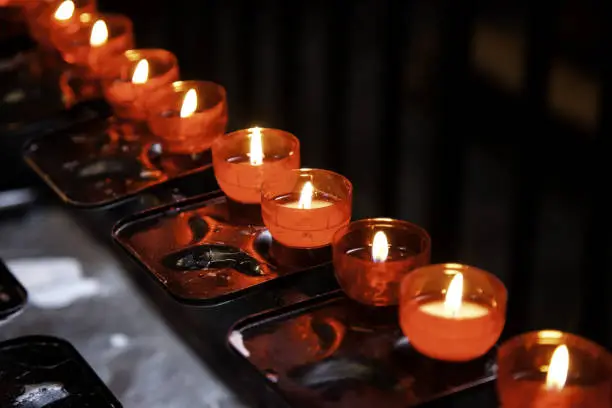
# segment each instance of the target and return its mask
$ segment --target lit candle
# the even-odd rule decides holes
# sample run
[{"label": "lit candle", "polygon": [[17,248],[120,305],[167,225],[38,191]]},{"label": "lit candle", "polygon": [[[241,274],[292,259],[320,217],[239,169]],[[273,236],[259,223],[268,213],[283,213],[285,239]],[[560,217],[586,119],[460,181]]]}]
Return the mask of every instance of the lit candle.
[{"label": "lit candle", "polygon": [[212,156],[215,176],[220,187],[227,196],[237,202],[247,204],[257,204],[261,202],[261,188],[263,180],[293,169],[298,168],[300,164],[300,147],[298,139],[290,133],[275,129],[255,127],[248,129],[241,130],[216,138],[212,145]]},{"label": "lit candle", "polygon": [[52,36],[58,32],[73,33],[77,28],[80,16],[84,13],[94,13],[97,7],[95,0],[65,0],[61,2],[54,1],[50,2],[30,2],[25,9],[28,26],[31,35],[38,43],[47,48],[53,48]]},{"label": "lit candle", "polygon": [[375,306],[397,305],[399,297],[399,286],[402,278],[412,270],[429,263],[431,242],[428,233],[419,226],[403,221],[384,218],[375,218],[356,221],[336,232],[333,241],[333,258],[336,277],[345,293],[351,298],[362,303]]},{"label": "lit candle", "polygon": [[130,50],[116,56],[106,59],[104,64],[100,68],[98,73],[102,79],[104,95],[108,103],[112,106],[116,116],[127,119],[138,120],[146,120],[146,104],[153,91],[178,79],[178,66],[176,58],[172,53],[159,49],[145,49],[141,50]]},{"label": "lit candle", "polygon": [[612,356],[599,346],[585,339],[557,331],[546,330],[526,334],[513,338],[501,346],[498,353],[498,391],[504,408],[608,408],[612,407]]},{"label": "lit candle", "polygon": [[72,32],[56,31],[52,36],[53,42],[65,61],[78,66],[90,68],[94,74],[99,71],[106,58],[120,54],[133,47],[133,37],[131,20],[123,15],[109,14],[102,14],[98,15],[87,13],[83,13],[78,20],[76,31]]},{"label": "lit candle", "polygon": [[[432,358],[448,361],[468,361],[482,356],[495,344],[501,333],[505,322],[506,290],[503,284],[494,276],[485,271],[476,268],[458,264],[444,264],[421,267],[406,275],[401,286],[400,326],[414,348],[421,353]],[[469,289],[466,294],[466,285]],[[450,283],[446,284],[451,277]]]},{"label": "lit candle", "polygon": [[313,248],[322,247],[330,244],[335,232],[348,224],[351,216],[352,190],[352,185],[347,179],[340,175],[326,170],[308,169],[300,169],[283,173],[266,179],[262,187],[262,217],[273,238],[283,245],[296,248]]},{"label": "lit candle", "polygon": [[177,154],[193,154],[209,149],[216,138],[224,134],[227,122],[227,110],[226,93],[223,87],[212,82],[198,81],[177,81],[159,88],[152,93],[147,103],[148,121],[149,127],[153,133],[161,139],[165,151]]}]

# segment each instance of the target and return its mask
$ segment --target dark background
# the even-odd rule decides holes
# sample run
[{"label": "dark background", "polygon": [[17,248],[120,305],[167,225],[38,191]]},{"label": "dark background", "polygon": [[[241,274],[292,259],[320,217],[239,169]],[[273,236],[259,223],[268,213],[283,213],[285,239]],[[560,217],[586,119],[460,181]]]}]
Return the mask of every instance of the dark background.
[{"label": "dark background", "polygon": [[610,14],[601,1],[559,1],[555,8],[533,1],[280,1],[130,1],[100,0],[101,9],[125,13],[133,19],[138,47],[168,48],[179,57],[182,79],[210,79],[227,87],[230,111],[230,130],[255,125],[288,129],[302,140],[303,166],[329,168],[347,176],[354,183],[354,218],[385,216],[401,218],[423,225],[432,233],[434,261],[461,261],[492,271],[503,279],[511,293],[507,334],[544,327],[580,333],[610,348],[612,339],[608,190],[610,151],[609,59],[610,29],[603,23]]}]

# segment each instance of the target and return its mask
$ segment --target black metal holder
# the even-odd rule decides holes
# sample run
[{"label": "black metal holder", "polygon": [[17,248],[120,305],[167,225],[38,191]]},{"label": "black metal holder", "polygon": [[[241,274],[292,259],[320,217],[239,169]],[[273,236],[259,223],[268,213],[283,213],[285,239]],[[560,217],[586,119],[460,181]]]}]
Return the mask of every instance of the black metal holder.
[{"label": "black metal holder", "polygon": [[135,125],[112,118],[89,121],[58,132],[33,139],[26,145],[24,156],[29,166],[66,202],[79,207],[91,208],[111,205],[168,181],[186,176],[212,167],[210,151],[192,155],[174,155],[165,153],[161,146],[143,125]]},{"label": "black metal holder", "polygon": [[215,192],[159,207],[123,219],[114,227],[113,238],[178,301],[212,305],[230,300],[273,280],[328,264],[332,261],[330,247],[313,250],[304,250],[288,248],[276,243],[261,222],[259,206],[247,206],[232,202],[219,192]]},{"label": "black metal holder", "polygon": [[46,407],[61,408],[80,407],[103,408],[121,408],[122,406],[83,358],[70,343],[57,338],[46,336],[27,336],[0,343],[0,363],[2,367],[0,374],[0,407]]},{"label": "black metal holder", "polygon": [[402,334],[397,321],[397,308],[373,308],[357,304],[339,291],[245,319],[236,325],[230,333],[229,342],[233,349],[243,356],[295,407],[371,407],[379,404],[387,408],[416,406],[495,380],[495,350],[476,360],[464,363],[447,363],[430,359],[416,352]]},{"label": "black metal holder", "polygon": [[12,316],[23,308],[27,301],[27,293],[25,289],[7,268],[5,264],[0,259],[0,321],[4,320]]}]

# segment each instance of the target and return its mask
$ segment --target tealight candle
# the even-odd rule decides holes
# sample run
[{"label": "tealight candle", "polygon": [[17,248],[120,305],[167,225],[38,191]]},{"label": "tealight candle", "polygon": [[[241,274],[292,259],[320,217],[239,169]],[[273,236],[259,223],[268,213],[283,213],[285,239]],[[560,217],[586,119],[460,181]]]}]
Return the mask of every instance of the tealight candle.
[{"label": "tealight candle", "polygon": [[137,50],[129,50],[119,55],[108,58],[98,72],[101,77],[104,96],[113,109],[116,116],[126,119],[139,120],[146,120],[146,103],[152,92],[162,86],[178,80],[179,75],[177,59],[173,54],[168,51],[160,49],[141,49]]},{"label": "tealight candle", "polygon": [[72,32],[57,31],[52,34],[53,42],[65,61],[78,66],[90,68],[93,73],[99,72],[102,65],[106,63],[106,59],[114,55],[120,54],[132,48],[134,43],[131,20],[125,16],[117,14],[98,14],[84,13],[79,17],[76,30]]},{"label": "tealight candle", "polygon": [[262,186],[262,218],[272,237],[282,245],[295,248],[316,248],[326,246],[330,244],[336,231],[348,224],[351,216],[352,208],[352,184],[344,177],[331,171],[316,169],[298,169],[271,176],[265,180]]},{"label": "tealight candle", "polygon": [[261,186],[264,179],[276,176],[289,170],[298,168],[300,164],[300,147],[299,140],[290,133],[276,129],[254,127],[230,133],[217,138],[212,145],[212,154],[214,173],[220,187],[226,195],[236,202],[247,204],[257,204],[261,202]]},{"label": "tealight candle", "polygon": [[356,301],[373,306],[385,306],[397,304],[399,299],[399,287],[401,279],[413,269],[429,264],[431,241],[427,232],[422,228],[409,222],[384,218],[375,218],[356,221],[336,232],[333,242],[333,260],[336,278],[346,294]]},{"label": "tealight candle", "polygon": [[448,361],[467,361],[480,357],[493,347],[504,328],[507,297],[507,292],[502,282],[493,275],[483,270],[470,266],[449,263],[426,266],[416,269],[404,277],[400,289],[400,326],[414,348],[421,353],[431,358]]},{"label": "tealight candle", "polygon": [[161,139],[165,151],[178,154],[193,154],[209,149],[216,138],[224,134],[227,122],[227,112],[226,93],[223,87],[212,82],[200,81],[179,81],[162,86],[152,93],[147,104],[148,124],[152,132]]},{"label": "tealight candle", "polygon": [[62,31],[68,33],[74,32],[77,28],[81,14],[86,13],[94,13],[97,9],[97,2],[94,0],[55,0],[46,2],[40,1],[26,8],[26,14],[30,35],[41,45],[48,48],[53,48],[52,33],[56,31]]},{"label": "tealight candle", "polygon": [[612,355],[599,345],[578,336],[554,330],[543,330],[523,334],[515,337],[504,343],[498,350],[498,377],[497,386],[500,399],[504,408],[547,408],[551,407],[574,408],[612,408]]}]

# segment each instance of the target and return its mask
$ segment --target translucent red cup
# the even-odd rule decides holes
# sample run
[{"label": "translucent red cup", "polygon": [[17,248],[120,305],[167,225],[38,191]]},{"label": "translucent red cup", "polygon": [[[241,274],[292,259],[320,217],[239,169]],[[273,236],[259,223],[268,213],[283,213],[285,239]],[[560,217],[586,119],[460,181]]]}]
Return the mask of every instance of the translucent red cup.
[{"label": "translucent red cup", "polygon": [[374,218],[355,221],[335,233],[333,241],[333,259],[335,274],[340,286],[349,297],[361,303],[374,306],[386,306],[399,304],[399,289],[402,278],[416,268],[427,265],[430,260],[431,240],[426,230],[414,224],[404,221],[385,218]]},{"label": "translucent red cup", "polygon": [[226,92],[222,86],[212,82],[204,81],[177,81],[172,83],[164,85],[153,91],[147,102],[147,112],[149,129],[162,141],[164,151],[175,154],[192,154],[204,151],[210,148],[214,140],[224,134],[228,118]]}]

